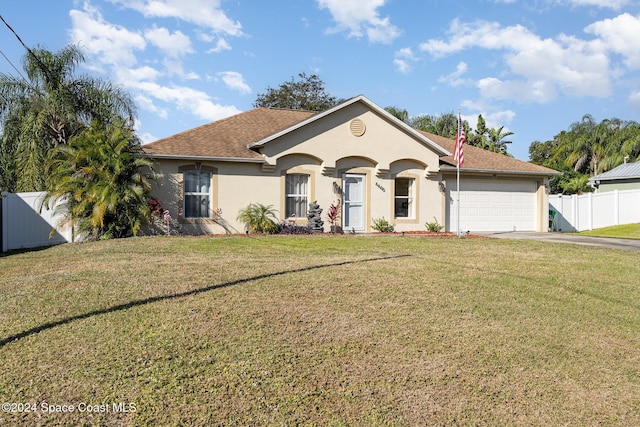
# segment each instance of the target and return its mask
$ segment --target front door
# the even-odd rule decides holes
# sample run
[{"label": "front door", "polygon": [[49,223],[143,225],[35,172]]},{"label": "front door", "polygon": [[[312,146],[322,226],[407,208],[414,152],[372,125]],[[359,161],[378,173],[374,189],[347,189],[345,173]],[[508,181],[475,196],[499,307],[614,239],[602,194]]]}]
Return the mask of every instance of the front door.
[{"label": "front door", "polygon": [[344,192],[343,196],[344,206],[343,205],[344,221],[343,228],[347,231],[353,230],[360,231],[365,230],[365,206],[364,175],[356,174],[345,174],[343,177],[343,186]]}]

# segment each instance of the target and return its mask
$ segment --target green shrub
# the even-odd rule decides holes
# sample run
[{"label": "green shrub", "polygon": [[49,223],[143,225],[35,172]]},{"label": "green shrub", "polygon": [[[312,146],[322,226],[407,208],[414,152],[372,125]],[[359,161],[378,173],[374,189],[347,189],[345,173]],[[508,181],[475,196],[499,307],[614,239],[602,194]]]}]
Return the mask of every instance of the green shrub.
[{"label": "green shrub", "polygon": [[374,219],[374,223],[372,226],[373,229],[380,232],[393,232],[394,230],[395,225],[390,223],[383,217],[382,218]]},{"label": "green shrub", "polygon": [[427,222],[426,221],[425,226],[429,232],[435,232],[437,233],[441,231],[444,227],[444,225],[440,225],[435,217],[434,218],[434,222]]},{"label": "green shrub", "polygon": [[269,234],[278,232],[278,223],[275,209],[273,209],[273,205],[265,206],[258,203],[252,203],[245,208],[240,210],[237,217],[237,220],[243,222],[245,225],[247,232],[256,232]]}]

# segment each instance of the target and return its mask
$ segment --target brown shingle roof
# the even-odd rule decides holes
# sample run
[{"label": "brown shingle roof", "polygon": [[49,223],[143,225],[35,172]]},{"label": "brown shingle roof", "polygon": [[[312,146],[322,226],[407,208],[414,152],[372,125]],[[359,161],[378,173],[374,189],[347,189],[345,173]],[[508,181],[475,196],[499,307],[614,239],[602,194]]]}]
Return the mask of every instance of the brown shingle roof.
[{"label": "brown shingle roof", "polygon": [[247,148],[248,144],[255,142],[288,128],[313,116],[317,112],[264,108],[257,108],[224,119],[200,126],[154,142],[143,145],[143,151],[150,156],[168,156],[177,157],[182,156],[189,157],[193,156],[215,158],[262,159],[260,154]]},{"label": "brown shingle roof", "polygon": [[[465,144],[463,148],[464,157],[464,161],[460,171],[469,170],[507,172],[530,174],[540,173],[546,175],[552,175],[559,174],[557,171],[507,156],[495,153],[476,147]],[[455,141],[448,138],[425,132],[419,131],[425,136],[448,151],[453,153],[455,149]],[[456,163],[452,155],[440,157],[441,170],[456,169]]]},{"label": "brown shingle roof", "polygon": [[[143,151],[151,157],[193,157],[261,160],[262,156],[257,152],[247,148],[249,144],[260,141],[300,123],[317,114],[316,112],[284,109],[257,108],[224,119],[200,126],[142,146]],[[465,162],[460,170],[469,170],[507,172],[550,175],[558,173],[553,170],[465,144],[464,151]],[[455,142],[450,139],[426,132],[419,131],[422,135],[453,154]],[[452,155],[440,158],[441,170],[455,169],[455,163]]]}]

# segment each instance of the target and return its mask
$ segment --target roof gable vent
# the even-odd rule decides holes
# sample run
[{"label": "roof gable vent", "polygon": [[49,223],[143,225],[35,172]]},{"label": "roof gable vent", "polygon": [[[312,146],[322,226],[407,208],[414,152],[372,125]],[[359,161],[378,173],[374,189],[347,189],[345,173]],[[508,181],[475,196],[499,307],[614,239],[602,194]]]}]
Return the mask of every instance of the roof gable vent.
[{"label": "roof gable vent", "polygon": [[353,135],[357,137],[364,135],[366,128],[365,124],[361,119],[357,118],[353,119],[350,123],[350,130]]}]

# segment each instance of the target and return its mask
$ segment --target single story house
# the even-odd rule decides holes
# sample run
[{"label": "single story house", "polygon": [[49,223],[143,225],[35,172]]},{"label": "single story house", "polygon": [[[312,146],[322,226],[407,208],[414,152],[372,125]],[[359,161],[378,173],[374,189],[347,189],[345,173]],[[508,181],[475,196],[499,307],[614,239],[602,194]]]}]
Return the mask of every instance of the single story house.
[{"label": "single story house", "polygon": [[[257,108],[171,136],[143,146],[144,154],[154,160],[159,177],[153,195],[180,221],[182,230],[188,233],[244,233],[244,225],[236,220],[239,211],[252,203],[271,205],[278,211],[281,220],[294,220],[299,224],[305,223],[308,204],[316,200],[322,209],[325,230],[330,229],[326,215],[330,204],[339,203],[341,207],[338,225],[348,232],[371,232],[374,219],[384,218],[395,225],[396,232],[425,230],[425,223],[436,221],[450,231],[458,231],[456,164],[453,159],[454,140],[415,130],[363,96],[357,96],[323,112],[315,112],[267,108]],[[463,166],[460,170],[460,230],[464,232],[501,231],[548,231],[548,180],[556,171],[506,156],[465,145]]]},{"label": "single story house", "polygon": [[611,170],[592,177],[588,181],[591,186],[595,188],[598,193],[616,190],[625,190],[640,189],[640,162],[630,163],[624,163]]}]

